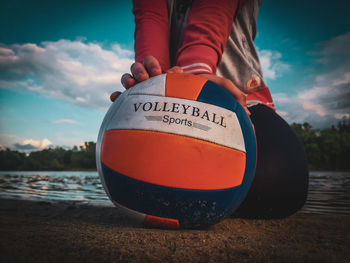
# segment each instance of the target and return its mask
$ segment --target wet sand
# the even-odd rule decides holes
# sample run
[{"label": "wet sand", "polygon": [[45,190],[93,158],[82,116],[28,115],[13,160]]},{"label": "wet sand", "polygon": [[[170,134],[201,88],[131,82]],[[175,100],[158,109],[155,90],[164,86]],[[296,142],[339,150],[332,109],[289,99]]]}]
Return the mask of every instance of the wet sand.
[{"label": "wet sand", "polygon": [[184,230],[170,230],[146,228],[122,217],[114,207],[98,207],[69,202],[51,203],[0,199],[0,262],[145,262],[350,262],[350,216],[333,216],[297,214],[285,219],[277,220],[266,220],[231,218],[224,220],[218,224],[206,229]]}]

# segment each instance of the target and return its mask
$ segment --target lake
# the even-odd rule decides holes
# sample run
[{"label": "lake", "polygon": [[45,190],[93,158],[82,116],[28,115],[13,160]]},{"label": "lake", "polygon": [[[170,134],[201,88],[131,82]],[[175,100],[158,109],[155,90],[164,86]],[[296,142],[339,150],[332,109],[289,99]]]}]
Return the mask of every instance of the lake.
[{"label": "lake", "polygon": [[[41,171],[37,172],[17,171],[6,172],[2,171],[0,174],[0,198],[5,198],[42,201],[76,201],[93,205],[114,206],[109,200],[102,186],[97,172],[69,171],[55,171],[47,172]],[[311,172],[310,177],[308,199],[304,207],[299,213],[327,214],[350,215],[350,172]]]}]

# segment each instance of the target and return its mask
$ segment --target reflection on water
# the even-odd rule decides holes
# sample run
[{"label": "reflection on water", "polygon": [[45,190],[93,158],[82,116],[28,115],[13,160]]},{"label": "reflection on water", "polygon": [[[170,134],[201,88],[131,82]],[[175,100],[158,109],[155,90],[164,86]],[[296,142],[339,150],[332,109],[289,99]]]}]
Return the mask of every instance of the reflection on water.
[{"label": "reflection on water", "polygon": [[47,200],[54,201],[63,200],[80,201],[86,203],[94,204],[111,205],[107,196],[102,186],[97,172],[66,171],[62,172],[53,171],[55,172],[34,172],[12,171],[10,172],[0,172],[0,197],[5,198],[10,198],[30,200]]},{"label": "reflection on water", "polygon": [[308,196],[307,201],[304,207],[301,212],[305,213],[326,214],[333,214],[350,215],[350,172],[311,172],[310,174]]},{"label": "reflection on water", "polygon": [[[0,172],[0,198],[9,198],[31,200],[47,200],[51,201],[64,200],[77,201],[97,205],[104,205],[111,206],[112,204],[109,200],[102,186],[99,178],[97,172],[67,171],[63,172]],[[350,215],[350,172],[311,172],[310,177],[308,199],[306,204],[301,212],[306,213]]]}]

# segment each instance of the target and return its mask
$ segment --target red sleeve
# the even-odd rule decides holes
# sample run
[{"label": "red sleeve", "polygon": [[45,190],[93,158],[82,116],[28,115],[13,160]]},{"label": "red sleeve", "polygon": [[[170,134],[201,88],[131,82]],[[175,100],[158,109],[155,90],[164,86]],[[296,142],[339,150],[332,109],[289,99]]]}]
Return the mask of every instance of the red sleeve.
[{"label": "red sleeve", "polygon": [[190,73],[215,73],[217,65],[220,61],[231,30],[234,15],[238,6],[239,0],[222,0],[218,1],[208,0],[197,0],[193,2],[185,32],[183,43],[177,54],[177,65],[183,67],[184,71]]},{"label": "red sleeve", "polygon": [[170,64],[169,53],[169,28],[167,4],[165,0],[133,0],[133,11],[135,19],[135,31],[134,35],[135,41],[135,60],[141,63],[146,55],[151,55],[157,58],[163,70],[168,69]]}]

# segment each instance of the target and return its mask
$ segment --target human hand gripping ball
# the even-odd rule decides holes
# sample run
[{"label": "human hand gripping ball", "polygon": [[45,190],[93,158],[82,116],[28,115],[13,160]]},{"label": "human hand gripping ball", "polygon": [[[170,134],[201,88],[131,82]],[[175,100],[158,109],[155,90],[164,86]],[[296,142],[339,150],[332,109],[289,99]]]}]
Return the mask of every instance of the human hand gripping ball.
[{"label": "human hand gripping ball", "polygon": [[[146,80],[152,77],[162,74],[162,70],[158,60],[152,56],[145,56],[143,63],[137,62],[133,63],[131,67],[131,74],[127,73],[122,75],[121,82],[125,89],[128,89],[132,87],[136,84]],[[229,80],[225,78],[217,76],[213,74],[197,74],[200,76],[212,81],[222,87],[230,93],[244,108],[248,115],[251,115],[246,105],[246,94],[239,89]],[[183,73],[182,67],[176,66],[167,70],[166,73]],[[115,91],[117,92],[112,93],[110,97],[112,102],[122,93],[119,91]]]},{"label": "human hand gripping ball", "polygon": [[[136,84],[155,76],[163,74],[159,61],[155,57],[151,56],[145,56],[143,63],[137,62],[133,63],[130,69],[132,74],[127,73],[123,74],[122,79],[121,77],[121,82],[125,89],[128,89],[132,87]],[[184,71],[180,67],[176,66],[167,70],[166,73],[181,73]],[[117,91],[111,94],[110,98],[112,102],[122,93]]]},{"label": "human hand gripping ball", "polygon": [[242,106],[248,115],[249,116],[250,116],[250,112],[249,111],[246,104],[246,96],[248,95],[243,92],[235,85],[233,83],[231,80],[212,74],[206,74],[202,73],[204,74],[198,74],[198,75],[207,79],[217,84],[222,87],[230,93]]}]

